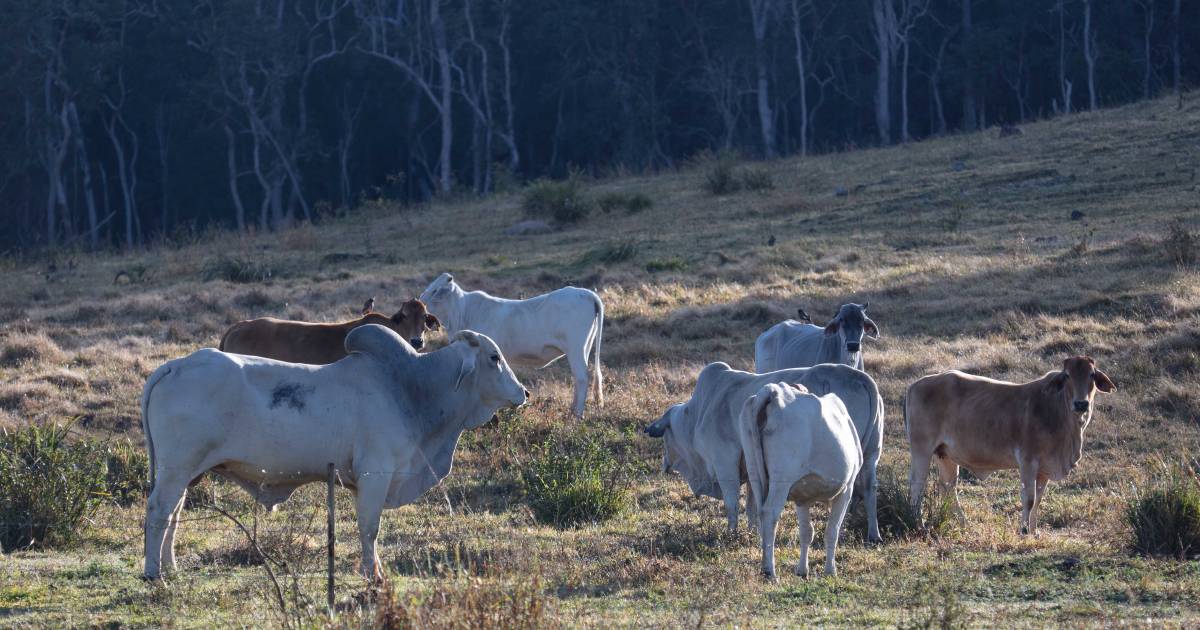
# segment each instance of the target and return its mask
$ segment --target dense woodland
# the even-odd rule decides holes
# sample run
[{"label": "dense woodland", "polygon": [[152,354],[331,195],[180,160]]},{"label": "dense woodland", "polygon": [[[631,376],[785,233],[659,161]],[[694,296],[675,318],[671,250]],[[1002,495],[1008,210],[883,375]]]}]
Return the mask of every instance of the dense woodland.
[{"label": "dense woodland", "polygon": [[322,217],[372,199],[419,201],[446,194],[486,194],[532,178],[561,176],[573,169],[595,174],[672,168],[704,151],[734,149],[748,156],[771,157],[913,141],[929,136],[1088,110],[1177,91],[1200,80],[1200,3],[1177,0],[578,0],[8,0],[0,30],[0,176],[3,248],[129,248],[215,226],[258,231]]}]

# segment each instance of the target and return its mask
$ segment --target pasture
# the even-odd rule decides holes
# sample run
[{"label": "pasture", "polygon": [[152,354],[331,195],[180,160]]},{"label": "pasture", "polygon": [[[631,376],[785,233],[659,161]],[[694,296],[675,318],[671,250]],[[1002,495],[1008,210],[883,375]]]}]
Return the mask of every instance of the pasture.
[{"label": "pasture", "polygon": [[[1200,455],[1200,270],[1185,235],[1200,230],[1200,97],[1192,93],[1178,112],[1169,99],[1027,125],[1023,135],[999,139],[995,130],[890,148],[737,166],[769,174],[773,187],[716,196],[705,189],[705,165],[654,176],[615,176],[586,183],[586,195],[644,194],[654,205],[637,211],[595,209],[586,220],[546,235],[504,236],[504,229],[523,218],[521,191],[482,200],[462,198],[411,209],[378,203],[319,224],[243,239],[227,233],[199,234],[189,243],[129,254],[4,261],[0,302],[0,423],[7,427],[77,418],[75,430],[99,438],[141,441],[138,399],[146,376],[161,362],[216,343],[230,323],[264,315],[325,322],[352,319],[370,295],[389,313],[446,270],[466,288],[525,298],[568,284],[595,289],[607,305],[603,350],[607,403],[580,422],[570,419],[571,382],[565,365],[517,372],[534,402],[462,437],[451,477],[415,504],[385,512],[379,546],[395,596],[416,618],[451,621],[524,618],[569,626],[1016,626],[1142,624],[1167,627],[1200,625],[1200,562],[1134,556],[1124,509],[1158,464]],[[1038,538],[1018,535],[1019,489],[1015,470],[959,484],[968,524],[933,533],[886,534],[883,546],[865,547],[860,505],[838,553],[839,577],[802,580],[789,571],[797,556],[795,512],[785,510],[777,540],[778,583],[760,580],[756,534],[725,535],[722,503],[693,495],[678,477],[660,474],[661,445],[640,432],[671,404],[688,398],[698,369],[716,359],[751,370],[756,335],[802,307],[820,323],[847,302],[868,302],[882,339],[864,343],[865,370],[878,381],[887,411],[882,467],[904,481],[910,462],[899,404],[904,388],[921,375],[952,368],[1023,382],[1059,367],[1067,354],[1090,354],[1118,387],[1098,400],[1079,467],[1062,483],[1050,483]],[[186,509],[179,534],[180,575],[163,586],[141,582],[143,501],[102,506],[70,547],[18,551],[0,557],[0,626],[84,625],[197,627],[323,624],[324,488],[308,487],[274,513],[252,515],[246,496],[227,484],[206,482],[196,493],[258,528],[267,551],[290,562],[278,576],[287,613],[238,527],[209,507]],[[522,473],[549,439],[562,443],[585,438],[617,457],[602,481],[629,487],[627,506],[605,522],[560,528],[539,521],[523,493]],[[339,624],[355,627],[375,618],[354,571],[359,555],[350,493],[340,492],[338,516]],[[818,511],[812,567],[822,562],[824,509]]]}]

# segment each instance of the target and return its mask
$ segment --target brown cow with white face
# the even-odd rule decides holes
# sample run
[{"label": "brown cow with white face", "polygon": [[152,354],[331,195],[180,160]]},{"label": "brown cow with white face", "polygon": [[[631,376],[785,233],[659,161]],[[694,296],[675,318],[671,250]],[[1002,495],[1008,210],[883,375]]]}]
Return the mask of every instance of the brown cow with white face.
[{"label": "brown cow with white face", "polygon": [[1095,361],[1086,355],[1064,359],[1062,371],[1050,372],[1032,382],[1018,384],[952,371],[924,377],[909,386],[905,398],[905,415],[911,455],[910,488],[913,514],[918,517],[931,459],[936,461],[943,490],[952,493],[959,518],[966,520],[958,503],[956,484],[960,465],[982,479],[995,470],[1020,469],[1022,502],[1021,533],[1036,532],[1036,515],[1048,481],[1064,479],[1082,457],[1083,433],[1091,419],[1095,392],[1111,392],[1116,388],[1111,379],[1095,367]]},{"label": "brown cow with white face", "polygon": [[344,345],[347,334],[354,329],[367,324],[378,324],[393,330],[417,350],[423,348],[423,333],[441,328],[439,320],[428,312],[424,303],[417,299],[410,299],[391,317],[370,310],[374,303],[373,297],[364,305],[362,318],[341,323],[314,323],[265,318],[243,321],[233,325],[224,335],[218,349],[224,352],[269,358],[287,362],[321,365],[335,362],[347,356]]}]

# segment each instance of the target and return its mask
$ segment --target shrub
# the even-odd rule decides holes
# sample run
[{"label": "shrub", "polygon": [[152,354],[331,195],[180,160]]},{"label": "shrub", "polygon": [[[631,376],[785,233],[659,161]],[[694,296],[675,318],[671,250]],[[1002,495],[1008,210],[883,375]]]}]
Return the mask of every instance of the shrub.
[{"label": "shrub", "polygon": [[265,264],[237,257],[223,255],[207,262],[203,267],[202,276],[205,281],[210,281],[220,279],[235,283],[248,283],[265,281],[271,277],[271,270]]},{"label": "shrub", "polygon": [[47,362],[60,363],[65,359],[65,355],[56,343],[49,337],[43,333],[36,334],[14,334],[3,341],[3,347],[0,351],[0,366],[10,367],[29,362]]},{"label": "shrub", "polygon": [[1178,465],[1170,466],[1164,464],[1147,488],[1135,490],[1135,495],[1126,509],[1126,520],[1132,528],[1133,536],[1132,547],[1138,554],[1159,556],[1171,556],[1179,559],[1200,558],[1200,473]]},{"label": "shrub", "polygon": [[581,259],[580,263],[587,264],[601,263],[606,264],[615,264],[633,259],[638,253],[639,249],[637,243],[630,241],[615,243],[610,243],[586,253]]},{"label": "shrub", "polygon": [[653,206],[653,200],[647,195],[643,193],[632,193],[610,192],[602,195],[597,199],[597,205],[603,212],[608,213],[623,208],[629,215],[641,212]]},{"label": "shrub", "polygon": [[1167,236],[1163,239],[1163,248],[1173,263],[1182,266],[1188,266],[1194,264],[1199,256],[1200,244],[1200,237],[1188,230],[1181,220],[1176,220],[1169,227]]},{"label": "shrub", "polygon": [[742,188],[752,191],[761,191],[772,190],[774,187],[774,182],[772,176],[767,170],[759,168],[746,169],[741,175],[740,180]]},{"label": "shrub", "polygon": [[735,193],[741,188],[742,183],[739,179],[736,172],[736,155],[733,151],[724,150],[709,158],[709,162],[705,176],[705,190],[714,195],[723,195]]},{"label": "shrub", "polygon": [[[877,508],[880,531],[885,538],[903,538],[919,533],[935,536],[947,535],[956,523],[957,519],[951,495],[940,496],[932,489],[937,484],[932,484],[922,505],[922,517],[925,525],[912,515],[907,475],[890,466],[880,465],[877,470]],[[858,533],[865,539],[867,532],[867,520],[860,494],[855,492],[855,507],[848,517],[847,528]]]},{"label": "shrub", "polygon": [[655,259],[646,263],[645,268],[648,272],[655,273],[663,271],[681,271],[687,268],[687,263],[677,256],[664,259]]},{"label": "shrub", "polygon": [[107,444],[105,450],[105,489],[108,499],[122,507],[127,507],[137,502],[149,493],[149,459],[145,450],[126,440]]},{"label": "shrub", "polygon": [[591,211],[591,204],[585,197],[581,177],[573,172],[567,179],[561,180],[538,179],[526,187],[523,197],[522,206],[528,216],[538,218],[549,218],[560,223],[574,223],[586,218]]},{"label": "shrub", "polygon": [[105,462],[99,445],[89,441],[68,442],[69,425],[40,427],[30,426],[14,431],[0,433],[0,546],[5,552],[24,547],[47,548],[71,543],[76,537],[80,524],[94,513],[99,504],[105,485]]},{"label": "shrub", "polygon": [[606,520],[622,512],[630,501],[625,469],[608,449],[595,438],[583,438],[572,441],[561,441],[552,437],[534,449],[533,459],[527,463],[521,473],[522,486],[533,513],[539,521],[563,527]]}]

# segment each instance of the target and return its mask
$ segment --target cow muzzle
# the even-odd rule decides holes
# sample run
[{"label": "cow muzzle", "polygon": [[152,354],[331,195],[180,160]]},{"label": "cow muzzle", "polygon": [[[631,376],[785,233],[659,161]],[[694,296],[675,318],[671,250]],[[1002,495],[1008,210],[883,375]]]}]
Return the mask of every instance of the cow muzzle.
[{"label": "cow muzzle", "polygon": [[852,353],[856,353],[860,351],[860,347],[861,347],[859,342],[847,342],[846,347],[848,352]]},{"label": "cow muzzle", "polygon": [[416,338],[410,339],[410,344],[413,348],[418,350],[422,349],[424,344],[423,339],[418,337]]},{"label": "cow muzzle", "polygon": [[1089,409],[1089,402],[1086,400],[1077,400],[1073,402],[1073,407],[1074,411],[1081,413],[1086,413]]}]

